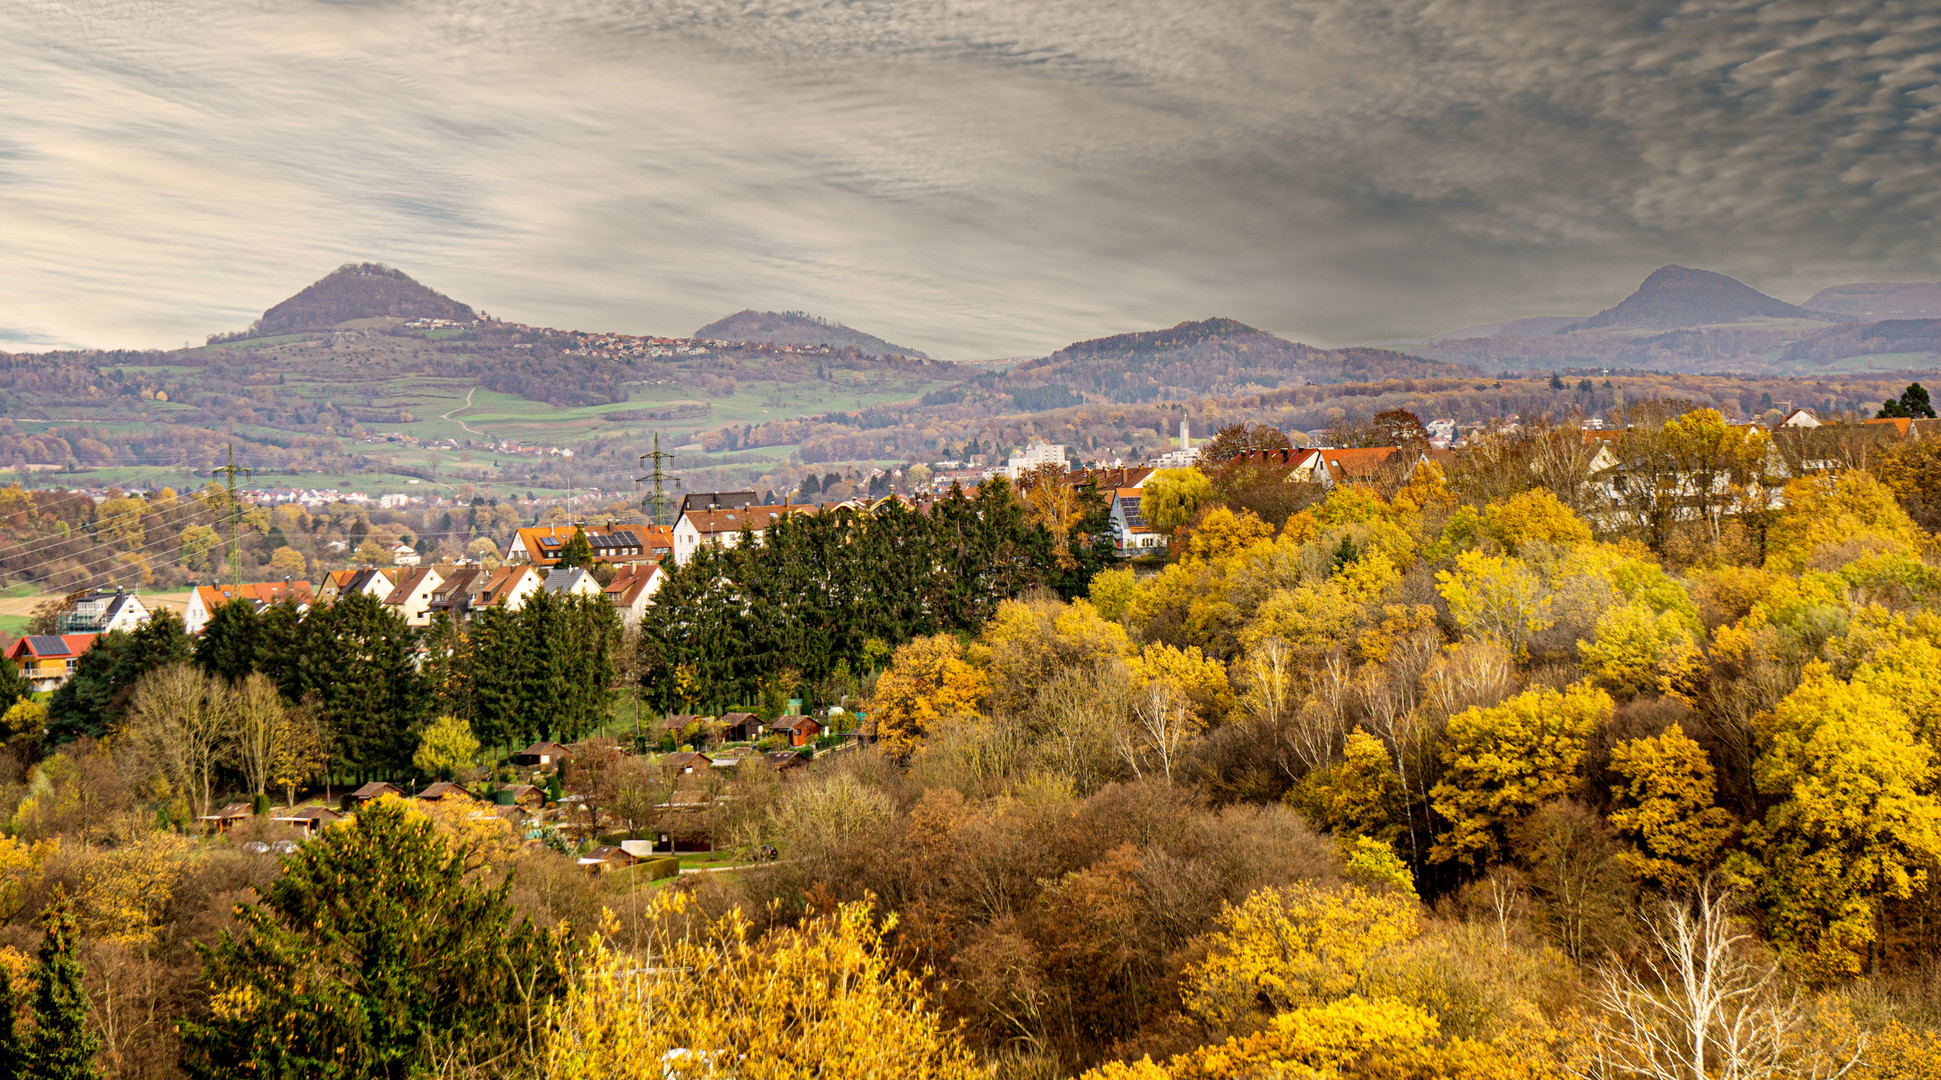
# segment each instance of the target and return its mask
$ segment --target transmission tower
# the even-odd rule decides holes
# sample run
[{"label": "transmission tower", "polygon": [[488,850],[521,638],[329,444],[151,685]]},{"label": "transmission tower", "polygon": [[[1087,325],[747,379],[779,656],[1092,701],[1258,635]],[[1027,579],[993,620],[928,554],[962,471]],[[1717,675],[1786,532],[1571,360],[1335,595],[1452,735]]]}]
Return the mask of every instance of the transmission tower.
[{"label": "transmission tower", "polygon": [[659,526],[667,524],[664,520],[667,512],[667,501],[664,488],[666,479],[663,469],[663,462],[672,462],[675,454],[661,451],[659,433],[655,432],[652,453],[638,455],[640,461],[652,460],[652,466],[647,475],[637,477],[635,481],[637,488],[641,482],[652,481],[652,493],[646,503],[652,524]]},{"label": "transmission tower", "polygon": [[226,498],[229,510],[231,529],[228,560],[230,565],[232,587],[240,585],[239,541],[240,537],[240,505],[236,490],[236,476],[239,472],[247,476],[253,474],[254,469],[237,467],[234,463],[233,444],[228,447],[226,466],[212,468],[212,476],[219,473],[226,475]]}]

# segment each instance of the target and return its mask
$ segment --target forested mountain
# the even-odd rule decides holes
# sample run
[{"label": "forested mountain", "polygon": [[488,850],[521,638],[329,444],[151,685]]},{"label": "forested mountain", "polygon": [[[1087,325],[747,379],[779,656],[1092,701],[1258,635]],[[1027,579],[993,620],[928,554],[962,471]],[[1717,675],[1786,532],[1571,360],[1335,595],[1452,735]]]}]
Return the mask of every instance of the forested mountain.
[{"label": "forested mountain", "polygon": [[1747,318],[1808,319],[1833,322],[1827,316],[1772,298],[1728,276],[1714,272],[1669,265],[1652,272],[1631,296],[1603,312],[1555,332],[1620,328],[1667,329],[1728,323]]},{"label": "forested mountain", "polygon": [[1042,358],[972,380],[966,388],[982,388],[1010,396],[1015,406],[1022,411],[1076,404],[1085,399],[1129,403],[1264,390],[1307,383],[1357,382],[1395,378],[1464,375],[1456,366],[1389,350],[1369,348],[1325,349],[1290,341],[1229,318],[1184,322],[1165,330],[1130,333],[1077,342]]},{"label": "forested mountain", "polygon": [[925,354],[844,325],[802,312],[761,312],[746,309],[701,327],[693,334],[694,338],[798,346],[830,345],[836,347],[853,346],[870,355],[897,355],[923,358]]},{"label": "forested mountain", "polygon": [[251,329],[254,335],[267,336],[306,330],[326,329],[351,320],[382,317],[470,322],[476,317],[472,309],[416,282],[403,272],[373,263],[344,265],[288,299],[268,309]]}]

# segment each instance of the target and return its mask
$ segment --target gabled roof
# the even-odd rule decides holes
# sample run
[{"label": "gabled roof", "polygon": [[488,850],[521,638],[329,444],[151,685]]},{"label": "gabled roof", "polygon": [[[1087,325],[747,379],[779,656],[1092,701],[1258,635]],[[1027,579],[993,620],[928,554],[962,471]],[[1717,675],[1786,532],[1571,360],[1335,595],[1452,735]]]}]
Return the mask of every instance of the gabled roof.
[{"label": "gabled roof", "polygon": [[792,732],[811,726],[820,729],[822,725],[811,717],[799,715],[784,715],[769,724],[770,730]]},{"label": "gabled roof", "polygon": [[814,514],[818,508],[805,504],[783,504],[707,511],[691,511],[683,513],[682,518],[703,535],[718,535],[735,533],[746,527],[760,532],[787,514]]},{"label": "gabled roof", "polygon": [[574,567],[564,570],[554,569],[542,582],[542,592],[557,594],[571,592],[581,581],[591,578],[587,571],[580,567]]},{"label": "gabled roof", "polygon": [[[313,603],[313,589],[308,579],[284,582],[267,582],[232,585],[226,584],[199,586],[194,590],[201,599],[204,608],[211,611],[231,599],[242,598],[269,605],[290,599],[300,604]],[[346,582],[354,571],[339,572]]]},{"label": "gabled roof", "polygon": [[469,791],[457,784],[444,781],[439,781],[428,785],[418,793],[417,798],[435,801],[450,797],[465,800],[473,799]]},{"label": "gabled roof", "polygon": [[456,569],[432,591],[431,607],[445,607],[468,596],[472,583],[487,572],[477,567],[464,567]]},{"label": "gabled roof", "polygon": [[357,801],[364,801],[378,798],[386,794],[403,795],[402,791],[389,783],[378,781],[374,781],[365,784],[352,793],[349,797]]},{"label": "gabled roof", "polygon": [[88,650],[100,635],[91,633],[60,635],[29,635],[18,640],[6,653],[9,658],[17,660],[27,657],[42,659],[77,657]]},{"label": "gabled roof", "polygon": [[1323,465],[1335,481],[1361,479],[1374,475],[1400,451],[1398,446],[1366,448],[1334,448],[1317,451]]},{"label": "gabled roof", "polygon": [[419,589],[427,577],[434,574],[433,568],[423,567],[408,570],[399,575],[396,586],[382,601],[385,605],[396,606],[408,602],[412,594]]},{"label": "gabled roof", "polygon": [[323,824],[343,819],[344,815],[327,807],[319,806],[306,806],[271,820],[278,821],[308,820]]}]

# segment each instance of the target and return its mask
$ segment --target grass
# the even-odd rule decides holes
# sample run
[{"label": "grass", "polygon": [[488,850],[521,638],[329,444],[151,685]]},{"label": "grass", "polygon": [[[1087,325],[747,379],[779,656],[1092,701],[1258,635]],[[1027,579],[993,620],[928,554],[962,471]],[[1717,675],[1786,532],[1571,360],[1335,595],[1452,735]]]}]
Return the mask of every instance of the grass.
[{"label": "grass", "polygon": [[0,632],[16,637],[25,635],[33,620],[32,616],[22,615],[0,615]]}]

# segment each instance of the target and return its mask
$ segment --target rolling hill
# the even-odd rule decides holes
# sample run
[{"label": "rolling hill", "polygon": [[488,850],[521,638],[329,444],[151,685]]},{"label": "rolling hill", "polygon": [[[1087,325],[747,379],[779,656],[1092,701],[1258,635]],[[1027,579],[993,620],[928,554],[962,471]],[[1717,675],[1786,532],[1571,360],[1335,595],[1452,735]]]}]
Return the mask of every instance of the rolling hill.
[{"label": "rolling hill", "polygon": [[1899,283],[1858,283],[1829,287],[1815,294],[1803,305],[1812,310],[1850,315],[1867,320],[1932,319],[1941,317],[1941,282],[1903,282]]},{"label": "rolling hill", "polygon": [[762,312],[746,309],[704,326],[694,333],[694,338],[800,346],[830,345],[836,347],[853,346],[870,355],[897,355],[927,359],[925,354],[844,325],[801,312]]},{"label": "rolling hill", "polygon": [[346,264],[265,312],[251,329],[252,336],[270,336],[302,331],[326,329],[353,320],[382,317],[470,322],[477,318],[472,308],[422,285],[400,271],[376,263]]}]

